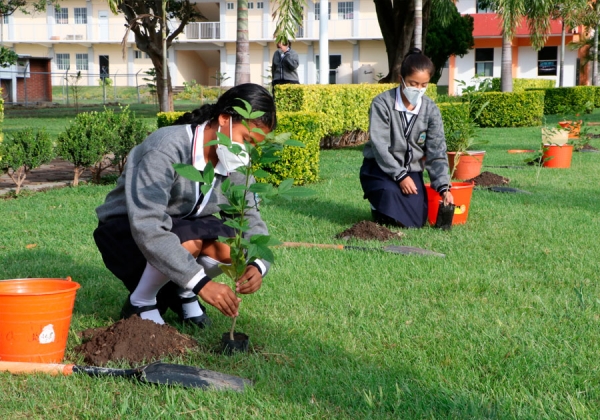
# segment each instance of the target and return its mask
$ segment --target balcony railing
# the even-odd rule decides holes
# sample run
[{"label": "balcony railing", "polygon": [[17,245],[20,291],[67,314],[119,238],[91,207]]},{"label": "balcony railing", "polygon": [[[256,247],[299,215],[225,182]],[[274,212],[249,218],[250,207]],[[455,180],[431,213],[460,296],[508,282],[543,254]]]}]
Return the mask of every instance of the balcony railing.
[{"label": "balcony railing", "polygon": [[185,35],[188,40],[192,40],[203,39],[203,40],[220,39],[220,22],[193,22],[187,24],[185,28]]}]

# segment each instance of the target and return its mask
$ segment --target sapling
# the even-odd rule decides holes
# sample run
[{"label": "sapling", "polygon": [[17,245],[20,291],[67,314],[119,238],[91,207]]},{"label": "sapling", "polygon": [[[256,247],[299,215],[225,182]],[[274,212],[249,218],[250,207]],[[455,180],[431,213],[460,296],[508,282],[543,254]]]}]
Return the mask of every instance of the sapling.
[{"label": "sapling", "polygon": [[[206,143],[207,146],[222,145],[238,156],[244,157],[249,156],[249,164],[235,170],[244,175],[245,184],[232,184],[228,178],[222,183],[221,190],[229,204],[220,205],[221,211],[228,215],[224,224],[233,228],[235,232],[234,237],[219,237],[218,241],[230,247],[231,264],[220,264],[220,268],[233,282],[232,290],[235,294],[235,285],[244,273],[249,264],[259,258],[274,263],[274,255],[270,247],[281,243],[270,235],[254,235],[248,239],[244,235],[250,228],[246,213],[252,208],[245,196],[249,194],[260,195],[260,200],[253,200],[255,206],[259,206],[259,201],[264,203],[276,197],[280,197],[290,200],[295,197],[304,197],[314,194],[311,190],[293,186],[294,179],[286,179],[277,186],[263,182],[255,182],[255,178],[265,179],[269,174],[260,167],[278,160],[277,153],[285,146],[305,147],[303,143],[290,139],[290,133],[285,133],[276,135],[272,132],[266,134],[258,127],[250,128],[248,122],[259,118],[265,113],[261,111],[253,111],[251,105],[245,100],[238,98],[245,106],[233,108],[242,118],[241,123],[252,133],[264,136],[264,140],[255,145],[245,141],[245,151],[240,145],[235,143],[225,134],[217,132],[217,140]],[[203,194],[208,194],[214,180],[214,167],[209,160],[202,173],[189,164],[172,164],[177,173],[186,178],[199,183]],[[234,341],[234,332],[237,318],[234,316],[229,334],[230,340]]]}]

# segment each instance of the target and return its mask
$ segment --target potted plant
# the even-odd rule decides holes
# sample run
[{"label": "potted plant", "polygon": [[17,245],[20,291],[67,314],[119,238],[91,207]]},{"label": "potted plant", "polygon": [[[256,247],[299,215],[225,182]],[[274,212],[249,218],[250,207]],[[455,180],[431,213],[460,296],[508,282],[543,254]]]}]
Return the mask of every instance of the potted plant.
[{"label": "potted plant", "polygon": [[569,139],[579,138],[581,133],[582,126],[584,125],[584,121],[580,118],[583,113],[590,113],[593,111],[594,105],[591,101],[589,101],[579,107],[561,104],[557,106],[558,113],[561,115],[560,120],[558,123],[561,128],[568,130],[569,134]]},{"label": "potted plant", "polygon": [[[285,146],[303,147],[303,143],[290,139],[290,133],[276,135],[272,132],[266,135],[263,141],[255,145],[245,142],[245,151],[227,136],[219,131],[217,140],[209,142],[206,146],[219,145],[226,146],[232,152],[239,156],[248,153],[250,160],[250,165],[235,169],[245,176],[245,185],[233,185],[227,179],[222,186],[222,191],[229,204],[219,206],[227,216],[226,224],[235,230],[235,236],[230,238],[219,237],[218,241],[227,244],[230,248],[231,265],[220,264],[220,268],[233,282],[232,289],[235,293],[235,284],[245,271],[249,264],[259,258],[274,263],[274,256],[270,247],[281,243],[269,235],[254,235],[247,239],[244,234],[249,228],[247,213],[251,207],[246,198],[248,193],[260,195],[260,202],[264,203],[277,196],[288,199],[312,195],[311,190],[293,186],[294,179],[286,179],[277,186],[269,183],[253,182],[253,178],[265,178],[269,175],[260,166],[278,160],[277,153]],[[203,194],[207,194],[211,187],[214,177],[214,167],[209,161],[202,173],[189,164],[173,164],[175,170],[182,176],[199,183]],[[230,331],[223,334],[221,343],[225,354],[231,354],[237,351],[247,351],[249,338],[246,334],[235,331],[237,317],[233,319]],[[247,129],[261,135],[265,134],[260,128],[250,128],[247,122],[263,116],[263,111],[253,111],[250,104],[244,100],[240,99],[246,108],[233,107],[242,117],[242,122]]]},{"label": "potted plant", "polygon": [[489,103],[489,100],[477,105],[473,99],[473,94],[487,91],[491,85],[491,81],[487,79],[480,80],[476,77],[473,85],[467,86],[466,82],[457,80],[457,84],[464,87],[462,91],[465,101],[467,109],[465,112],[459,112],[453,113],[456,119],[453,123],[453,129],[446,133],[446,139],[448,159],[452,179],[463,180],[471,179],[477,176],[481,173],[481,169],[486,152],[482,150],[473,150],[475,146],[488,143],[484,141],[477,141],[476,138],[479,128],[478,124],[475,122],[481,113]]}]

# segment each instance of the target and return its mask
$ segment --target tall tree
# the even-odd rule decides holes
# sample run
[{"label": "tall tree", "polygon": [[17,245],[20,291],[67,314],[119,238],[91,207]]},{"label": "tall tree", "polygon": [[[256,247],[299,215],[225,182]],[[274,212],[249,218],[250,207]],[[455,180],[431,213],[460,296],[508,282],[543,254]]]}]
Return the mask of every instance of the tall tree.
[{"label": "tall tree", "polygon": [[587,0],[562,0],[555,5],[552,14],[552,18],[561,21],[561,42],[559,60],[560,58],[559,75],[559,87],[564,86],[564,72],[565,46],[566,32],[567,28],[571,29],[585,22],[585,16],[588,11],[588,5]]},{"label": "tall tree", "polygon": [[[120,11],[125,16],[127,31],[123,40],[125,41],[130,30],[134,33],[136,46],[140,50],[148,54],[156,71],[157,90],[160,107],[160,111],[173,111],[172,86],[168,66],[164,66],[163,39],[166,43],[166,48],[170,47],[173,41],[184,29],[187,24],[198,20],[203,17],[190,0],[131,0],[107,0],[111,11],[116,14]],[[166,1],[166,16],[163,16],[163,1]],[[177,22],[177,26],[169,27],[168,21]],[[166,100],[163,95],[169,96]],[[165,80],[167,85],[165,90]]]},{"label": "tall tree", "polygon": [[461,57],[474,47],[473,28],[474,30],[474,20],[472,16],[468,15],[461,15],[453,4],[452,12],[441,17],[439,12],[435,7],[431,14],[431,18],[430,27],[427,34],[425,53],[432,61],[435,66],[436,71],[431,80],[432,83],[437,83],[440,77],[444,66],[450,56],[455,55]]}]

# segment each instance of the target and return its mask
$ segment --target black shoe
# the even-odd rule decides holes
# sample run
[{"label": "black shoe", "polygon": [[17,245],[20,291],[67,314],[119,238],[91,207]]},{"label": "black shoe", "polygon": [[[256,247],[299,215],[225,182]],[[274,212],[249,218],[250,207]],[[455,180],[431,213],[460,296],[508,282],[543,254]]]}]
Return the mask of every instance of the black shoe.
[{"label": "black shoe", "polygon": [[121,315],[121,319],[127,319],[135,315],[139,315],[144,312],[147,312],[158,308],[156,305],[142,306],[135,306],[131,303],[130,298],[130,294],[127,298],[125,303],[121,310],[120,317]]},{"label": "black shoe", "polygon": [[[178,314],[181,322],[185,324],[191,324],[196,326],[202,329],[211,326],[212,322],[206,313],[206,309],[199,301],[197,296],[186,298],[179,298],[180,306],[180,310],[175,312],[179,313]],[[194,302],[195,300],[199,305],[203,312],[203,314],[199,316],[187,318],[183,318],[183,310],[181,304]]]}]

